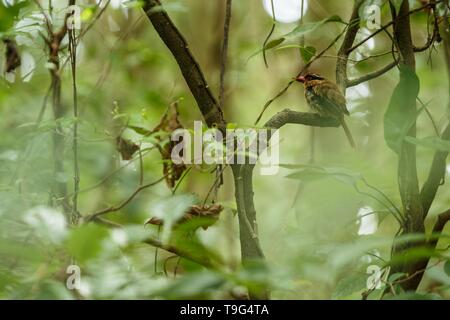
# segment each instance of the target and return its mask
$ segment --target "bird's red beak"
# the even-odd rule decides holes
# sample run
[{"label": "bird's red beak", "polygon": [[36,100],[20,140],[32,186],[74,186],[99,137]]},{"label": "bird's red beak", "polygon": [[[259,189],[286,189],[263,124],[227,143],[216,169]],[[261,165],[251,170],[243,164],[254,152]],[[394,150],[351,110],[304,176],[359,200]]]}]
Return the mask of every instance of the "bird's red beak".
[{"label": "bird's red beak", "polygon": [[306,79],[305,78],[304,76],[300,76],[296,78],[294,78],[294,79],[299,82],[304,83]]}]

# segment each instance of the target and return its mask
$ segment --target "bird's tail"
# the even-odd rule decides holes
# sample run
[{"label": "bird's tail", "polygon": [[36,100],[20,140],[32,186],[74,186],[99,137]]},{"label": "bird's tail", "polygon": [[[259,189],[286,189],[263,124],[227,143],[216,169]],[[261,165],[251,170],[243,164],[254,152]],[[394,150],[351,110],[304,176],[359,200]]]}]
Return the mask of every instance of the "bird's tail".
[{"label": "bird's tail", "polygon": [[340,121],[349,142],[352,147],[352,148],[356,148],[356,145],[353,138],[351,133],[343,117],[342,117]]}]

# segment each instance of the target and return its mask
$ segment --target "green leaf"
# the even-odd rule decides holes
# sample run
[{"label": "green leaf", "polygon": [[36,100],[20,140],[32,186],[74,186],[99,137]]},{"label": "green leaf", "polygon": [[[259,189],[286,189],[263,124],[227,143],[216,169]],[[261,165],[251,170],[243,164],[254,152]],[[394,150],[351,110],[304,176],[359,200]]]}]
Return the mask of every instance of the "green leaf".
[{"label": "green leaf", "polygon": [[300,25],[295,28],[290,32],[283,36],[286,38],[292,38],[301,36],[311,32],[326,24],[327,23],[331,22],[335,22],[344,23],[342,19],[337,15],[333,15],[333,16],[323,20],[315,22],[307,23]]},{"label": "green leaf", "polygon": [[[247,60],[247,62],[252,58],[260,53],[277,47],[287,39],[295,38],[313,31],[325,24],[330,22],[334,22],[345,23],[337,14],[326,19],[316,22],[308,23],[298,26],[291,31],[280,38],[275,39],[269,42],[261,49],[251,55]],[[316,49],[312,47],[306,47],[305,57],[302,53],[302,57],[305,61],[308,60],[308,61],[315,55]],[[311,56],[311,52],[315,52],[312,54]],[[309,59],[304,59],[308,57]]]},{"label": "green leaf", "polygon": [[252,54],[248,57],[247,62],[252,58],[261,53],[264,51],[266,51],[275,48],[279,45],[285,41],[285,38],[277,38],[279,39],[275,39],[269,42],[261,49]]},{"label": "green leaf", "polygon": [[395,273],[389,276],[388,281],[388,282],[392,283],[406,276],[406,274],[401,272],[397,272],[399,273]]},{"label": "green leaf", "polygon": [[340,299],[348,297],[355,293],[359,292],[366,289],[367,283],[367,279],[368,275],[364,274],[356,273],[342,279],[338,282],[332,295],[332,299]]},{"label": "green leaf", "polygon": [[67,247],[69,251],[75,258],[77,261],[84,262],[97,256],[100,252],[103,247],[103,241],[109,234],[108,230],[104,227],[98,225],[91,224],[80,227],[72,231],[67,242]]},{"label": "green leaf", "polygon": [[385,139],[388,145],[394,152],[399,153],[403,142],[413,124],[416,120],[417,114],[416,101],[420,88],[420,82],[414,70],[407,66],[401,64],[400,69],[400,80],[393,93],[387,110],[384,117],[384,133]]},{"label": "green leaf", "polygon": [[219,289],[223,285],[225,281],[221,275],[217,273],[209,271],[204,271],[191,274],[187,275],[176,281],[171,285],[167,288],[158,293],[158,295],[168,299],[197,298],[201,297],[206,298],[205,294],[214,289]]},{"label": "green leaf", "polygon": [[429,137],[421,139],[420,139],[413,137],[407,136],[406,138],[405,136],[405,141],[423,147],[435,150],[446,152],[450,152],[450,141],[444,140],[438,137]]},{"label": "green leaf", "polygon": [[307,63],[313,58],[317,51],[316,48],[312,47],[313,46],[308,46],[306,47],[300,47],[300,53],[302,58],[305,63]]},{"label": "green leaf", "polygon": [[[299,170],[293,173],[288,175],[287,178],[299,180],[306,182],[310,182],[325,178],[333,178],[340,182],[353,186],[355,186],[358,181],[363,177],[358,173],[353,172],[350,170],[344,168],[322,167],[318,166],[314,166],[300,165],[301,170]],[[288,166],[291,168],[295,168],[295,166]]]},{"label": "green leaf", "polygon": [[447,275],[450,276],[450,260],[447,260],[444,265],[444,270]]},{"label": "green leaf", "polygon": [[2,3],[0,0],[0,32],[4,32],[7,31],[12,28],[15,19],[17,18],[21,8],[23,8],[28,5],[28,1],[19,2],[15,4],[10,6],[6,6],[3,1]]},{"label": "green leaf", "polygon": [[269,42],[265,45],[264,50],[268,50],[276,47],[285,41],[285,39],[284,37],[282,38],[275,39]]}]

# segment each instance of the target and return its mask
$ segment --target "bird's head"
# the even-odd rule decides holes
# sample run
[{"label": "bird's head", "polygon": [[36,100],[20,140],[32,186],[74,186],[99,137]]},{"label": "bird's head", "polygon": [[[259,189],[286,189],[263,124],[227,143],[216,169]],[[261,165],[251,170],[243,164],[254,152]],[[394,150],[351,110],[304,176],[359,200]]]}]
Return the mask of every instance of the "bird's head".
[{"label": "bird's head", "polygon": [[294,79],[297,81],[305,84],[310,81],[315,80],[324,80],[324,78],[319,75],[313,73],[309,73],[303,76],[300,76]]}]

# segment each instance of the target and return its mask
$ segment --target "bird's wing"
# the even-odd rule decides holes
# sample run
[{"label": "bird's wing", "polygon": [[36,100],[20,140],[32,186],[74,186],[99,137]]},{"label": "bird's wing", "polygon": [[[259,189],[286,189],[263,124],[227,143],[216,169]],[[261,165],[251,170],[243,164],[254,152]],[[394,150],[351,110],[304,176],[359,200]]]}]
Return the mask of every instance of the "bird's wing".
[{"label": "bird's wing", "polygon": [[341,114],[350,115],[346,107],[346,99],[341,93],[337,85],[331,82],[326,80],[322,80],[318,84],[313,86],[313,89],[318,98],[324,105],[328,107],[330,112],[334,113],[337,115],[343,115]]}]

